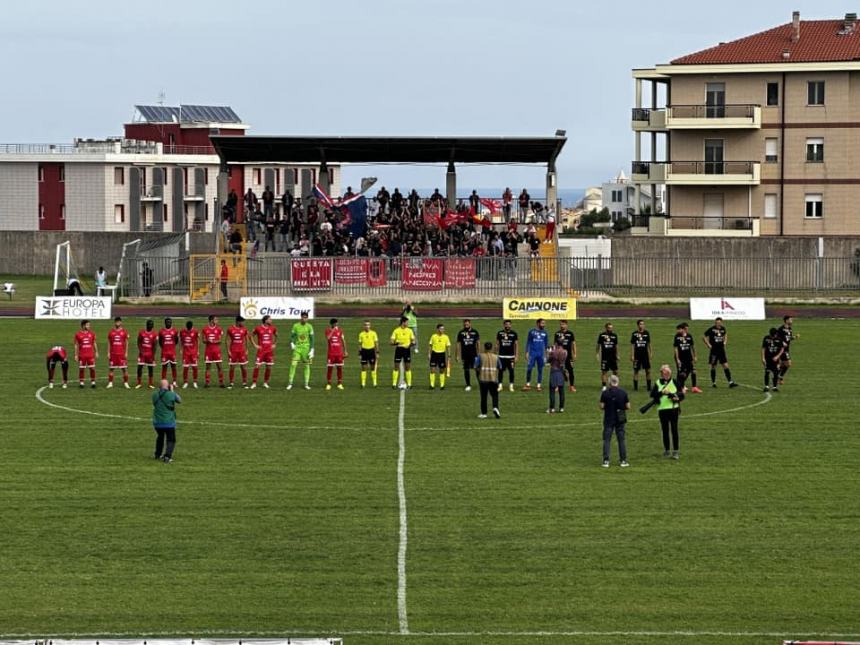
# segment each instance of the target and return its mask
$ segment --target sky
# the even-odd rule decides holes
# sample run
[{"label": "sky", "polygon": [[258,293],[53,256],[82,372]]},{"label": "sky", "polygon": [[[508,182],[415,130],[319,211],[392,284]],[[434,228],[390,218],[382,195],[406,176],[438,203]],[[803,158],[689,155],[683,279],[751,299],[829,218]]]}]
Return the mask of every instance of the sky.
[{"label": "sky", "polygon": [[[132,117],[134,104],[155,104],[163,91],[166,103],[229,105],[252,127],[249,134],[544,136],[566,129],[568,141],[558,161],[559,187],[578,188],[598,184],[630,166],[633,144],[630,122],[634,86],[631,71],[791,21],[791,11],[800,9],[803,19],[840,17],[859,8],[830,0],[692,2],[675,0],[648,2],[578,2],[571,0],[321,0],[305,2],[262,0],[253,2],[150,0],[135,3],[99,0],[30,1],[2,4],[0,46],[5,54],[3,99],[0,103],[0,143],[71,142],[72,138],[116,136]],[[373,175],[389,186],[444,188],[445,166],[388,166],[346,168],[345,181],[357,185],[359,177]],[[459,187],[544,186],[543,167],[466,166],[458,168]]]}]

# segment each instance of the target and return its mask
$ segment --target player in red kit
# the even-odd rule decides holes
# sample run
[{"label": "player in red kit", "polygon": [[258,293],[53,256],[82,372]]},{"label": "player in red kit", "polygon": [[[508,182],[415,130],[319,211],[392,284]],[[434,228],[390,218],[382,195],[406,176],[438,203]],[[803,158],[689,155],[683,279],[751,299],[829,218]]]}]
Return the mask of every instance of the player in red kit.
[{"label": "player in red kit", "polygon": [[127,331],[123,326],[122,318],[118,316],[114,320],[114,328],[108,332],[107,336],[109,349],[108,380],[107,388],[112,388],[114,381],[114,369],[122,369],[124,388],[129,389],[127,356],[129,335]]},{"label": "player in red kit", "polygon": [[202,334],[204,345],[205,375],[205,387],[208,387],[210,383],[210,367],[213,363],[217,366],[218,378],[220,387],[224,388],[224,377],[222,367],[221,341],[223,333],[223,329],[218,324],[217,316],[211,314],[208,318],[208,323],[203,329]]},{"label": "player in red kit", "polygon": [[248,377],[247,373],[248,353],[248,330],[244,325],[244,318],[239,314],[235,319],[235,324],[228,327],[226,334],[227,334],[229,369],[229,381],[228,388],[233,389],[235,368],[238,364],[241,370],[242,380],[242,384],[244,388],[248,388]]},{"label": "player in red kit", "polygon": [[46,356],[46,365],[48,373],[48,387],[52,390],[54,386],[53,381],[55,369],[58,363],[61,365],[63,377],[63,389],[67,389],[68,375],[68,363],[66,350],[61,346],[54,346],[48,352]]},{"label": "player in red kit", "polygon": [[95,389],[95,363],[98,357],[98,351],[95,334],[91,330],[90,320],[83,320],[81,323],[81,330],[77,332],[74,339],[75,353],[75,358],[78,363],[79,369],[79,387],[84,388],[84,373],[86,368],[89,368],[91,387]]},{"label": "player in red kit", "polygon": [[173,327],[172,320],[170,317],[164,319],[164,327],[160,330],[158,334],[161,351],[161,378],[166,380],[168,364],[170,366],[172,379],[171,382],[174,387],[176,386],[177,372],[177,357],[176,352],[179,341],[179,334],[176,328]]},{"label": "player in red kit", "polygon": [[197,389],[199,352],[199,334],[197,330],[193,328],[193,321],[188,320],[184,329],[180,331],[180,342],[182,349],[183,375],[183,389],[187,389],[188,385],[188,376],[189,368],[192,369],[193,383],[193,387]]},{"label": "player in red kit", "polygon": [[342,330],[338,325],[338,320],[334,318],[330,320],[330,327],[325,330],[325,336],[328,344],[327,363],[327,381],[326,390],[330,390],[333,368],[337,369],[337,388],[343,391],[343,369],[344,361],[348,356],[345,337]]},{"label": "player in red kit", "polygon": [[265,315],[262,319],[262,324],[258,326],[254,329],[251,341],[257,350],[253,375],[251,389],[255,389],[261,365],[265,365],[263,387],[268,389],[271,372],[271,368],[274,364],[274,350],[277,344],[277,330],[271,323],[271,316]]},{"label": "player in red kit", "polygon": [[154,322],[148,319],[144,330],[139,331],[137,341],[138,352],[137,379],[135,389],[140,389],[142,386],[142,375],[144,366],[146,366],[148,371],[148,387],[154,390],[153,376],[155,361],[155,349],[158,342],[158,334],[154,330]]}]

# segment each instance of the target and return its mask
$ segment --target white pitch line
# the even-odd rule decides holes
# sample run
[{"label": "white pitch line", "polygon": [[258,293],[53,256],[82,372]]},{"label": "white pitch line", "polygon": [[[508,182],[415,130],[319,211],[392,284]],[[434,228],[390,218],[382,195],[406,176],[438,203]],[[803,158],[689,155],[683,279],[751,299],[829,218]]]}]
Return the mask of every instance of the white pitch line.
[{"label": "white pitch line", "polygon": [[404,473],[405,461],[405,390],[400,390],[400,396],[398,422],[398,442],[399,446],[397,468],[397,480],[399,507],[399,541],[397,565],[398,571],[398,586],[397,593],[398,615],[400,634],[409,634],[408,619],[406,600],[406,563],[408,532],[405,481]]},{"label": "white pitch line", "polygon": [[255,637],[278,637],[282,638],[324,633],[333,636],[391,636],[448,638],[465,637],[510,637],[514,638],[533,637],[651,637],[660,638],[673,637],[778,638],[793,638],[842,639],[860,637],[860,633],[842,633],[779,631],[668,630],[522,630],[444,631],[416,631],[405,633],[399,631],[375,630],[303,629],[251,631],[240,629],[134,632],[95,632],[39,633],[27,632],[0,634],[1,640],[44,638],[115,638],[128,637],[137,638],[170,637],[198,638],[210,636]]},{"label": "white pitch line", "polygon": [[[62,405],[47,400],[41,395],[48,386],[43,386],[36,391],[35,398],[46,406],[69,412],[105,418],[119,419],[142,422],[151,422],[151,417],[141,417],[113,414],[80,409]],[[254,424],[198,420],[187,420],[179,419],[179,425],[196,425],[238,428],[277,429],[281,430],[295,429],[295,427],[280,425]],[[359,430],[364,429],[345,426],[301,426],[300,430],[342,430],[346,429]]]}]

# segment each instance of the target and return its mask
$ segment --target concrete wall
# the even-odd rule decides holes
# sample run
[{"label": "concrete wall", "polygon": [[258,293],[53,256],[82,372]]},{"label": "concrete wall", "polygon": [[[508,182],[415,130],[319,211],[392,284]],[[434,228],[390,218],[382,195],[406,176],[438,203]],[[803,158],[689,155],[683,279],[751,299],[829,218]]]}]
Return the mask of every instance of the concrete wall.
[{"label": "concrete wall", "polygon": [[[677,238],[620,236],[612,238],[612,258],[645,258],[649,257],[664,258],[682,257],[705,258],[813,258],[818,256],[819,241],[817,237],[767,238]],[[824,238],[824,257],[853,257],[856,249],[860,249],[860,235],[851,237]]]},{"label": "concrete wall", "polygon": [[[15,275],[47,275],[53,273],[56,245],[67,240],[71,241],[72,257],[79,272],[91,280],[99,265],[104,266],[109,274],[116,274],[123,244],[136,239],[149,240],[165,237],[165,234],[151,233],[78,232],[72,231],[45,232],[33,231],[0,231],[0,274]],[[215,245],[213,233],[191,233],[191,253],[211,253]]]},{"label": "concrete wall", "polygon": [[38,163],[0,163],[0,230],[39,230],[39,220]]}]

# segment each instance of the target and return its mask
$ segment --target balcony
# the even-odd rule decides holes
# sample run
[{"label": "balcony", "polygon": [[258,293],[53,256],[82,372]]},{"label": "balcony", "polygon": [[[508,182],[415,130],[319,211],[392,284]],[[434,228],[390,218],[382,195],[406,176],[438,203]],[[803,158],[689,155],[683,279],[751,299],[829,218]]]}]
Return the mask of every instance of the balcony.
[{"label": "balcony", "polygon": [[159,185],[151,186],[148,187],[141,184],[140,191],[140,200],[143,202],[154,202],[163,200],[163,186]]},{"label": "balcony", "polygon": [[634,222],[634,226],[631,230],[631,234],[635,236],[701,237],[760,237],[760,219],[746,215],[730,216],[676,215],[670,216],[662,213],[657,215],[641,215],[636,218],[647,220]]},{"label": "balcony", "polygon": [[184,201],[189,202],[201,202],[205,200],[205,185],[189,185],[184,187]]},{"label": "balcony", "polygon": [[632,127],[633,131],[642,131],[646,132],[655,131],[664,131],[667,129],[666,124],[666,109],[633,108],[631,117]]},{"label": "balcony", "polygon": [[739,186],[760,184],[760,163],[749,161],[729,161],[715,162],[693,161],[653,162],[637,161],[632,164],[632,178],[633,183],[699,186]]},{"label": "balcony", "polygon": [[761,129],[761,106],[751,104],[731,104],[729,105],[674,105],[667,108],[665,116],[665,130],[716,129]]}]

